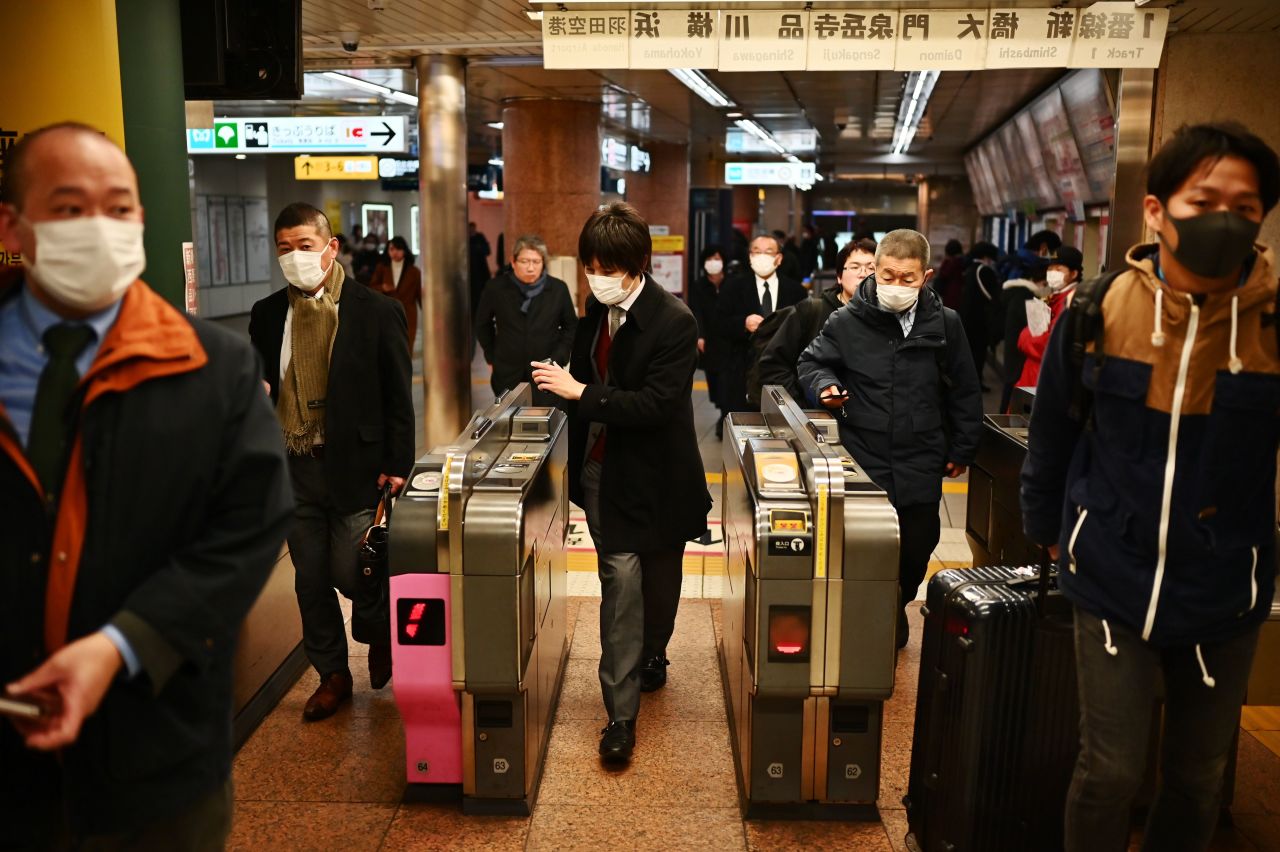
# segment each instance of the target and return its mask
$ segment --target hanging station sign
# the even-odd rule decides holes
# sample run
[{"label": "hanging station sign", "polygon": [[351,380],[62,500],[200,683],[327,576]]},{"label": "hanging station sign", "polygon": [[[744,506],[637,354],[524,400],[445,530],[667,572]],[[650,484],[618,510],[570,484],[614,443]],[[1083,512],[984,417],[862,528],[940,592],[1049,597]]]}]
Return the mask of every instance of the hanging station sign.
[{"label": "hanging station sign", "polygon": [[544,67],[551,69],[717,69],[721,71],[856,70],[980,70],[986,68],[1158,68],[1168,27],[1169,9],[1135,7],[1131,0],[1108,0],[1080,8],[1026,8],[1006,6],[1006,0],[972,8],[893,9],[855,5],[807,10],[786,10],[657,8],[600,12],[544,10],[542,23]]},{"label": "hanging station sign", "polygon": [[753,185],[811,186],[815,182],[816,166],[813,162],[727,162],[725,166],[725,184],[730,185]]},{"label": "hanging station sign", "polygon": [[403,153],[406,149],[408,138],[406,117],[402,115],[360,117],[348,116],[313,117],[215,118],[213,128],[187,128],[187,153],[196,154],[342,153]]}]

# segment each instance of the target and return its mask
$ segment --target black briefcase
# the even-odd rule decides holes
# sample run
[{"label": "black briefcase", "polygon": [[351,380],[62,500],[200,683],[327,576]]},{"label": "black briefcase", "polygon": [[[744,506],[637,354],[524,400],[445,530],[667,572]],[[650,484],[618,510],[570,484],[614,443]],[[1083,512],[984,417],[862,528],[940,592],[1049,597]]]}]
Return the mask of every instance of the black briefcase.
[{"label": "black briefcase", "polygon": [[365,605],[353,607],[351,627],[353,639],[366,644],[388,644],[391,638],[388,559],[389,547],[389,529],[392,507],[391,487],[389,483],[383,489],[375,514],[374,522],[361,539],[358,550],[358,582]]}]

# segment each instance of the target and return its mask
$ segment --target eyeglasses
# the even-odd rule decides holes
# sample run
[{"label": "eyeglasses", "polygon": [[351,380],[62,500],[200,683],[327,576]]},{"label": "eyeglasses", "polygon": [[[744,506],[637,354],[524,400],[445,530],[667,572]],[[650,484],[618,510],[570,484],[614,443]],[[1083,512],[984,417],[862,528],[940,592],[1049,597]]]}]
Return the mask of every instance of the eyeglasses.
[{"label": "eyeglasses", "polygon": [[514,261],[514,265],[530,267],[535,267],[542,264],[541,258],[536,258],[532,259],[522,259]]}]

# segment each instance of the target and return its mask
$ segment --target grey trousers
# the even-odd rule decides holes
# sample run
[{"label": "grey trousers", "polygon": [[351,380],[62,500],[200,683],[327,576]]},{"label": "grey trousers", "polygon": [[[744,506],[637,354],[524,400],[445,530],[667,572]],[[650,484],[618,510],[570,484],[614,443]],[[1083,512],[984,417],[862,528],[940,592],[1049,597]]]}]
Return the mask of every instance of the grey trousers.
[{"label": "grey trousers", "polygon": [[[1100,619],[1076,609],[1075,634],[1081,719],[1081,748],[1066,804],[1065,845],[1067,852],[1123,852],[1128,846],[1132,801],[1144,781],[1153,705],[1163,680],[1165,704],[1159,791],[1148,815],[1142,849],[1150,852],[1208,849],[1219,815],[1219,801],[1230,747],[1238,725],[1259,630],[1254,629],[1224,642],[1200,646],[1205,671],[1196,656],[1196,647],[1161,649],[1145,644],[1137,633],[1120,625],[1108,623],[1114,656],[1107,651],[1107,636]],[[1205,683],[1206,670],[1214,685]]]},{"label": "grey trousers", "polygon": [[603,535],[601,524],[600,495],[601,464],[588,460],[582,474],[588,528],[597,550],[598,570],[602,588],[601,615],[601,654],[599,677],[605,706],[610,721],[633,721],[637,718],[640,699],[639,669],[646,655],[663,655],[672,632],[679,598],[684,547],[639,553],[612,551]]},{"label": "grey trousers", "polygon": [[323,460],[309,457],[289,456],[290,470],[296,501],[295,517],[288,541],[295,572],[295,588],[302,620],[304,649],[310,662],[322,677],[332,673],[348,671],[348,650],[344,620],[335,589],[351,600],[357,611],[377,619],[378,602],[367,600],[359,585],[357,551],[359,539],[373,522],[374,509],[344,515],[336,510],[324,479]]}]

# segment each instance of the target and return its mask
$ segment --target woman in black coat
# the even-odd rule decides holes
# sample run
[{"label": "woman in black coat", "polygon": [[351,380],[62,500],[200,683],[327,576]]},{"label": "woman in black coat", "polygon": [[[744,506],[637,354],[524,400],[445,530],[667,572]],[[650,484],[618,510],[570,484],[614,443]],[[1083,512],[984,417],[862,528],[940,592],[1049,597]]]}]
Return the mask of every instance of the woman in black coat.
[{"label": "woman in black coat", "polygon": [[717,438],[722,435],[723,419],[726,412],[720,404],[719,381],[724,355],[725,343],[718,331],[715,320],[716,308],[720,287],[725,278],[725,261],[724,254],[719,245],[708,245],[700,255],[701,270],[689,293],[689,306],[697,322],[699,363],[706,377],[710,399],[721,410],[716,429]]},{"label": "woman in black coat", "polygon": [[[511,270],[502,272],[486,284],[481,295],[474,322],[475,339],[482,346],[486,362],[492,366],[491,385],[495,395],[522,382],[532,382],[530,362],[550,359],[562,365],[568,363],[577,324],[577,317],[566,282],[547,274],[547,248],[541,237],[526,235],[516,240]],[[534,390],[535,401],[544,403],[549,400],[539,391]]]}]

